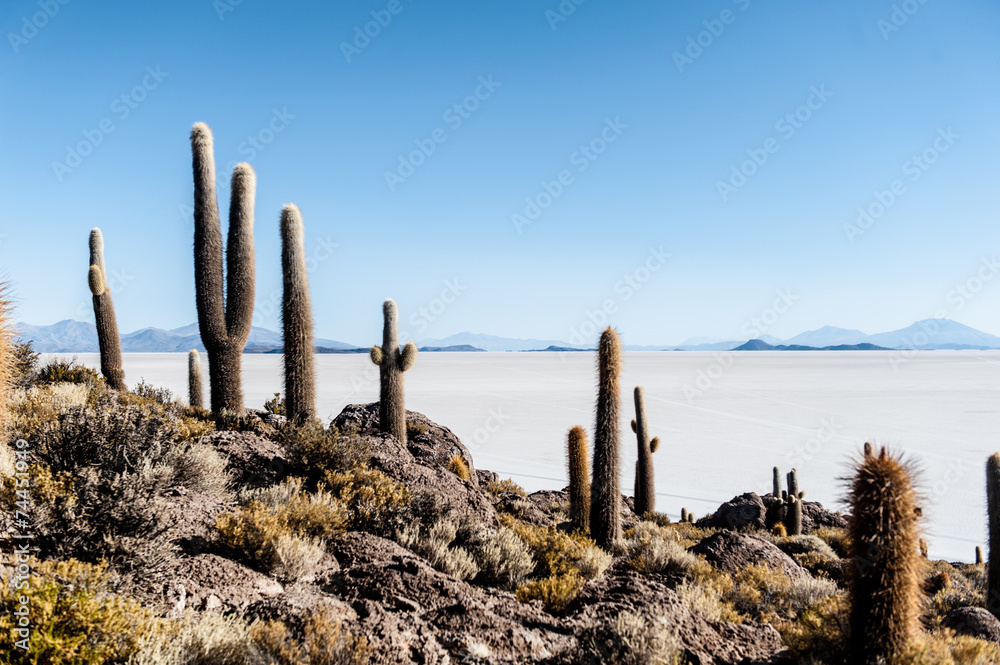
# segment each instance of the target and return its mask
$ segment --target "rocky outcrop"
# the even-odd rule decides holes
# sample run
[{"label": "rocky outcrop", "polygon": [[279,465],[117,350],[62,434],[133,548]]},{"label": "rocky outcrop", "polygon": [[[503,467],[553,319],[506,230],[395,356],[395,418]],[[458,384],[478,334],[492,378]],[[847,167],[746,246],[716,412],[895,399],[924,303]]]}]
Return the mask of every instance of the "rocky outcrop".
[{"label": "rocky outcrop", "polygon": [[[435,495],[442,504],[459,516],[467,516],[486,524],[497,524],[496,512],[489,498],[479,488],[479,477],[475,470],[471,453],[450,430],[434,423],[421,414],[407,410],[408,441],[402,442],[378,431],[378,403],[362,405],[348,405],[331,425],[343,432],[355,432],[371,441],[373,456],[368,465],[407,485],[413,494],[428,493]],[[461,479],[448,468],[448,461],[455,455],[461,455],[471,470],[471,479],[467,481]]]},{"label": "rocky outcrop", "polygon": [[1000,644],[1000,621],[986,609],[979,607],[962,607],[952,611],[942,620],[942,625],[953,630],[960,635],[967,635]]},{"label": "rocky outcrop", "polygon": [[713,515],[699,521],[699,525],[740,531],[748,529],[765,529],[765,517],[767,510],[763,500],[755,493],[751,492],[736,497],[721,505]]},{"label": "rocky outcrop", "polygon": [[282,445],[256,433],[245,431],[216,431],[206,435],[204,440],[213,445],[220,454],[227,459],[227,470],[232,474],[234,485],[243,488],[264,487],[277,483],[287,474],[288,468],[285,451]]},{"label": "rocky outcrop", "polygon": [[811,577],[808,571],[773,544],[758,537],[726,530],[703,539],[688,551],[701,555],[713,566],[728,573],[735,573],[748,566],[756,564],[763,564],[780,571],[794,581]]}]

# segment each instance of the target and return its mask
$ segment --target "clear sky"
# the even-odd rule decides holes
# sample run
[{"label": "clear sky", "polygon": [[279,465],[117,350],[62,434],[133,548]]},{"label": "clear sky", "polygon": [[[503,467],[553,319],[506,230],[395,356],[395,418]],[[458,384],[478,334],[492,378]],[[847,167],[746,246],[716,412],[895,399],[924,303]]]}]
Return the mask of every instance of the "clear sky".
[{"label": "clear sky", "polygon": [[277,330],[280,283],[279,213],[283,203],[298,203],[305,219],[317,335],[365,345],[379,339],[383,298],[398,300],[404,331],[418,340],[464,331],[565,340],[606,316],[632,345],[675,343],[692,336],[738,337],[746,321],[767,311],[782,289],[793,301],[765,332],[783,338],[826,323],[876,333],[943,312],[964,323],[1000,335],[1000,280],[989,260],[1000,246],[1000,6],[987,0],[694,1],[508,0],[386,0],[334,2],[184,0],[162,3],[13,0],[4,3],[0,52],[0,211],[0,252],[23,321],[93,320],[86,280],[88,231],[102,227],[120,328],[177,327],[195,321],[190,126],[204,120],[214,131],[224,220],[230,165],[247,159],[256,170],[257,324]]}]

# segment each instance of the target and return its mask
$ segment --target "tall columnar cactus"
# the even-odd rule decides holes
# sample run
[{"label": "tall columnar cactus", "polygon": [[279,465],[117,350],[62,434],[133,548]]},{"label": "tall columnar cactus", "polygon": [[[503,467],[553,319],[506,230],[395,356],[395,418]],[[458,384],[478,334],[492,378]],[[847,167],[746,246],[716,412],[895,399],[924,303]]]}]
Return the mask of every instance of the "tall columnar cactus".
[{"label": "tall columnar cactus", "polygon": [[790,495],[788,499],[787,513],[785,522],[786,532],[788,536],[797,536],[802,534],[802,501],[797,497]]},{"label": "tall columnar cactus", "polygon": [[636,386],[634,390],[634,400],[636,412],[636,418],[631,421],[633,431],[637,436],[638,452],[635,485],[635,514],[642,516],[655,511],[655,494],[654,471],[652,455],[659,447],[659,438],[650,440],[645,408],[644,393],[642,386]]},{"label": "tall columnar cactus", "polygon": [[281,221],[283,288],[282,326],[284,345],[284,371],[286,416],[296,422],[305,422],[316,417],[315,393],[313,327],[306,264],[304,241],[304,226],[299,209],[295,205],[289,204],[282,209]]},{"label": "tall columnar cactus", "polygon": [[588,452],[586,434],[583,428],[578,425],[569,430],[568,439],[568,457],[570,492],[570,518],[579,530],[586,532],[589,530],[589,523],[591,491]]},{"label": "tall columnar cactus", "polygon": [[415,364],[418,352],[415,344],[410,340],[401,351],[398,342],[398,315],[397,306],[394,300],[388,298],[383,305],[384,322],[382,347],[373,346],[370,353],[372,362],[380,367],[380,401],[379,406],[380,430],[405,443],[407,439],[406,428],[406,415],[403,384],[403,373],[408,370]]},{"label": "tall columnar cactus", "polygon": [[598,398],[597,402],[593,467],[593,478],[591,490],[591,533],[597,545],[609,551],[621,537],[621,495],[619,485],[620,443],[620,428],[619,423],[621,403],[620,388],[621,354],[620,342],[614,329],[609,327],[601,335],[598,351]]},{"label": "tall columnar cactus", "polygon": [[1000,619],[1000,453],[994,453],[988,460],[986,470],[986,487],[988,518],[988,550],[986,600],[987,609]]},{"label": "tall columnar cactus", "polygon": [[782,495],[782,481],[779,467],[773,467],[772,490],[772,496],[776,498],[780,499]]},{"label": "tall columnar cactus", "polygon": [[919,534],[919,511],[910,473],[898,457],[887,454],[884,447],[878,456],[866,456],[857,464],[849,492],[852,513],[849,528],[852,603],[850,617],[850,644],[853,654],[851,662],[872,664],[891,659],[902,652],[915,634],[920,610],[920,561],[917,550]]},{"label": "tall columnar cactus", "polygon": [[790,498],[791,496],[799,497],[799,490],[797,478],[797,469],[792,468],[787,475],[787,491]]},{"label": "tall columnar cactus", "polygon": [[226,271],[223,270],[223,245],[215,183],[215,169],[211,129],[203,123],[196,123],[191,132],[194,181],[194,258],[196,299],[201,337],[208,353],[209,365],[211,409],[217,413],[224,410],[240,413],[244,410],[241,378],[241,356],[251,329],[255,287],[255,269],[253,227],[256,176],[249,164],[241,163],[234,168],[231,185],[228,239],[226,250]]},{"label": "tall columnar cactus", "polygon": [[203,384],[200,355],[197,349],[190,349],[188,357],[188,380],[189,405],[193,407],[203,408],[204,404],[203,399]]},{"label": "tall columnar cactus", "polygon": [[127,391],[124,379],[124,372],[122,366],[121,343],[111,294],[108,287],[104,255],[104,245],[102,231],[98,228],[93,228],[90,233],[89,243],[90,257],[88,280],[92,296],[100,352],[101,372],[110,388],[120,391]]}]

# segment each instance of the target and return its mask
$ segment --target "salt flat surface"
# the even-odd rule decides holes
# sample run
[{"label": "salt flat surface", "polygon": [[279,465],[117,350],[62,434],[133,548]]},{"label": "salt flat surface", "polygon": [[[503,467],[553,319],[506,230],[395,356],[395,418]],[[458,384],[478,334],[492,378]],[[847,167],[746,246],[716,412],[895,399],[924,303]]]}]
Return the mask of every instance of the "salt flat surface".
[{"label": "salt flat surface", "polygon": [[[985,544],[984,463],[990,453],[1000,448],[1000,352],[932,351],[905,357],[896,352],[745,352],[731,354],[731,363],[714,353],[679,352],[625,353],[623,385],[622,486],[630,495],[637,447],[628,422],[633,416],[632,387],[644,385],[651,433],[663,442],[655,456],[657,508],[676,518],[683,505],[701,516],[738,493],[770,491],[772,466],[798,469],[800,486],[808,498],[842,509],[843,477],[867,440],[905,450],[920,466],[930,555],[951,560],[972,561],[976,544]],[[407,406],[452,429],[471,450],[476,465],[513,478],[528,490],[564,487],[567,481],[564,456],[566,431],[577,423],[592,431],[597,374],[592,353],[423,353],[406,377]],[[378,396],[378,372],[366,355],[317,355],[318,408],[329,419],[347,404],[374,401]],[[124,365],[129,386],[142,379],[186,396],[186,354],[125,354]],[[282,387],[280,355],[244,355],[246,405],[258,407]],[[97,368],[97,354],[82,354],[79,360]],[[684,388],[696,386],[703,371],[700,395]]]}]

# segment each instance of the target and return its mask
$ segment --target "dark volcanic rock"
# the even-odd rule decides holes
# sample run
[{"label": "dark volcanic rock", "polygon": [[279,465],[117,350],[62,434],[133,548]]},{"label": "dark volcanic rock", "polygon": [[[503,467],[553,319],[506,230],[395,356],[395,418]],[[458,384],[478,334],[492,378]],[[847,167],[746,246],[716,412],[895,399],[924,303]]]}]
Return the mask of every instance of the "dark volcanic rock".
[{"label": "dark volcanic rock", "polygon": [[677,631],[676,637],[687,658],[685,662],[703,665],[717,665],[767,661],[782,649],[781,635],[770,625],[753,623],[737,624],[710,621],[689,609],[674,591],[655,578],[627,570],[616,570],[600,580],[588,583],[571,606],[567,622],[578,627],[611,622],[625,611],[664,622],[672,629]]},{"label": "dark volcanic rock", "polygon": [[958,634],[971,636],[996,643],[1000,642],[1000,621],[987,610],[980,607],[962,607],[952,611],[942,620],[942,625],[953,630]]},{"label": "dark volcanic rock", "polygon": [[772,543],[757,537],[730,531],[723,531],[704,539],[689,549],[693,553],[703,555],[710,564],[726,572],[735,573],[751,564],[763,564],[781,571],[793,580],[810,578],[810,573]]},{"label": "dark volcanic rock", "polygon": [[765,529],[765,519],[766,509],[763,500],[756,493],[750,492],[736,497],[721,505],[717,511],[711,517],[698,523],[707,522],[707,526],[734,530],[757,529]]},{"label": "dark volcanic rock", "polygon": [[368,534],[350,533],[330,543],[330,548],[344,568],[322,587],[324,592],[338,596],[350,605],[358,615],[358,628],[371,639],[374,652],[371,662],[384,663],[440,662],[462,662],[463,658],[477,657],[479,662],[506,663],[537,662],[570,647],[573,641],[563,624],[534,604],[519,604],[511,594],[476,587],[434,570],[425,561],[394,543]]},{"label": "dark volcanic rock", "polygon": [[245,488],[269,486],[280,481],[286,475],[288,465],[283,446],[267,438],[251,432],[225,431],[216,431],[206,435],[205,440],[215,447],[217,451],[227,459],[227,470],[233,474],[234,485]]},{"label": "dark volcanic rock", "polygon": [[[408,486],[414,495],[425,493],[432,494],[458,515],[472,517],[486,524],[495,524],[497,520],[496,512],[488,497],[479,490],[479,481],[470,452],[450,430],[434,423],[421,414],[407,411],[408,430],[412,433],[407,442],[399,442],[394,437],[378,432],[378,403],[363,405],[348,405],[331,424],[342,431],[354,431],[370,440],[373,456],[369,465]],[[471,481],[464,481],[447,468],[448,460],[454,455],[461,455],[470,467]]]},{"label": "dark volcanic rock", "polygon": [[[824,508],[822,504],[818,502],[803,501],[802,534],[809,534],[815,529],[824,527],[831,528],[847,528],[847,518],[839,512],[832,512]],[[781,502],[768,494],[760,498],[767,509],[765,526],[769,529],[778,521],[779,509]]]}]

